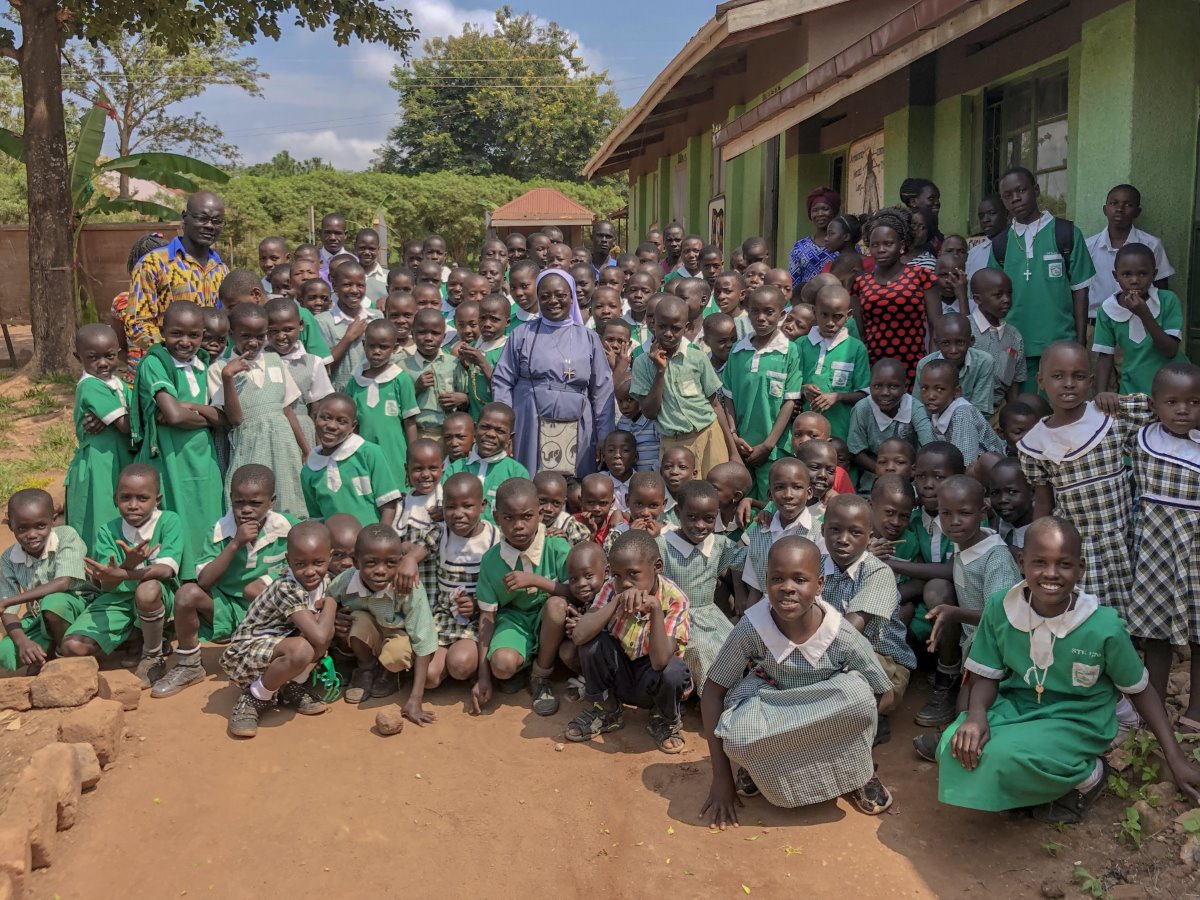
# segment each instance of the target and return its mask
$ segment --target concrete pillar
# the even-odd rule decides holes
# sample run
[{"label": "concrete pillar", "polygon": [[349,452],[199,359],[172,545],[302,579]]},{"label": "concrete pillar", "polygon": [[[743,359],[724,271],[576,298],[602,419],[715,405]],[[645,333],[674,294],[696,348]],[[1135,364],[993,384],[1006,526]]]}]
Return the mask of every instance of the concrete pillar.
[{"label": "concrete pillar", "polygon": [[[941,101],[933,109],[934,131],[932,172],[937,174],[935,180],[941,192],[940,229],[945,234],[956,233],[966,235],[974,216],[971,205],[974,146],[972,127],[972,98],[964,94]],[[890,167],[891,157],[889,151],[886,162]]]}]

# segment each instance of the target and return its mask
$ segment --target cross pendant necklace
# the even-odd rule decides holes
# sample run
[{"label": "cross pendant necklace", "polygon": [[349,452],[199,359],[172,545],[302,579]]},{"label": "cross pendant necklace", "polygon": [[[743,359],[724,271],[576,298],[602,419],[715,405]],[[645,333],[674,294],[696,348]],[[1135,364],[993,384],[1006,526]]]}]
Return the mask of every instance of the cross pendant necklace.
[{"label": "cross pendant necklace", "polygon": [[1027,261],[1027,265],[1024,271],[1024,278],[1027,283],[1031,279],[1031,270]]},{"label": "cross pendant necklace", "polygon": [[565,361],[565,365],[563,373],[565,379],[569,381],[575,377],[576,373],[569,359]]}]

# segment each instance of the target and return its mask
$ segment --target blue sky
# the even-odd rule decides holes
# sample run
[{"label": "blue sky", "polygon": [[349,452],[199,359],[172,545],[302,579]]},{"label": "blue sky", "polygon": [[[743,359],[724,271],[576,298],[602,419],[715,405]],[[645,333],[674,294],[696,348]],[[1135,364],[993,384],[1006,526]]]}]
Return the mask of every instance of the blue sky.
[{"label": "blue sky", "polygon": [[[363,45],[337,47],[324,34],[299,31],[246,48],[270,77],[263,85],[264,97],[255,99],[231,88],[215,87],[182,109],[199,111],[221,124],[231,142],[241,147],[244,163],[263,162],[284,148],[297,158],[319,156],[342,168],[364,168],[398,116],[396,95],[388,85],[391,68],[399,57],[382,47]],[[585,58],[595,69],[607,69],[624,106],[632,104],[667,62],[713,13],[716,0],[610,0],[596,3],[512,3],[515,12],[527,11],[542,20],[553,20],[577,36]],[[411,11],[423,38],[459,33],[464,22],[493,23],[495,11],[484,3],[463,3],[451,0],[396,0]]]}]

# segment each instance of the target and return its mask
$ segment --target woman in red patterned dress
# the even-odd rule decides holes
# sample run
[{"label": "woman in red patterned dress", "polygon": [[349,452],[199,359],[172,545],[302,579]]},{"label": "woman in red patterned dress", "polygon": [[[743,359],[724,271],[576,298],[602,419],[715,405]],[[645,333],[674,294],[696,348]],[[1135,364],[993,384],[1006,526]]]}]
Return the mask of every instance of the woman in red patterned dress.
[{"label": "woman in red patterned dress", "polygon": [[935,275],[926,269],[904,263],[902,257],[912,243],[911,217],[909,211],[899,206],[878,211],[869,220],[866,227],[868,250],[875,263],[874,270],[857,276],[851,285],[854,312],[872,364],[879,359],[890,357],[900,360],[906,367],[910,389],[915,377],[916,365],[926,352],[926,334],[935,328],[941,314]]}]

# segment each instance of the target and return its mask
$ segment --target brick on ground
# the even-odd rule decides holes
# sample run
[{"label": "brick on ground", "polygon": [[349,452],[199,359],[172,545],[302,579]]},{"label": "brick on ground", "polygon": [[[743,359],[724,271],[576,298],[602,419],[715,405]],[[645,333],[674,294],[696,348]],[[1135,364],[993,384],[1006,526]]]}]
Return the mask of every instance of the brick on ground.
[{"label": "brick on ground", "polygon": [[27,829],[23,827],[0,825],[0,873],[10,881],[14,900],[20,900],[24,897],[28,877],[32,867],[31,847]]},{"label": "brick on ground", "polygon": [[30,687],[30,695],[34,708],[57,708],[82,706],[95,697],[98,689],[98,661],[92,657],[69,657],[55,659],[46,663]]},{"label": "brick on ground", "polygon": [[53,857],[57,828],[57,805],[53,787],[39,774],[27,768],[22,774],[9,797],[4,813],[0,818],[0,828],[10,826],[24,829],[30,842],[32,865],[35,869],[50,866]]},{"label": "brick on ground", "polygon": [[95,698],[85,705],[66,714],[61,721],[59,728],[59,740],[66,743],[86,742],[93,747],[102,767],[115,761],[120,753],[124,721],[124,709],[118,700]]},{"label": "brick on ground", "polygon": [[85,791],[92,789],[97,785],[102,775],[101,767],[94,747],[90,743],[81,742],[77,743],[68,743],[63,745],[70,747],[75,754],[79,764],[81,789]]},{"label": "brick on ground", "polygon": [[141,684],[133,672],[123,669],[101,671],[99,675],[98,696],[104,699],[111,699],[120,701],[126,711],[132,711],[138,708],[142,694]]},{"label": "brick on ground", "polygon": [[0,679],[0,710],[13,710],[22,711],[29,710],[32,705],[30,694],[30,686],[35,679],[31,677],[12,677]]},{"label": "brick on ground", "polygon": [[42,776],[55,791],[57,818],[57,829],[61,831],[71,828],[76,821],[81,790],[81,771],[79,759],[70,744],[54,743],[40,748],[32,754],[29,767]]}]

